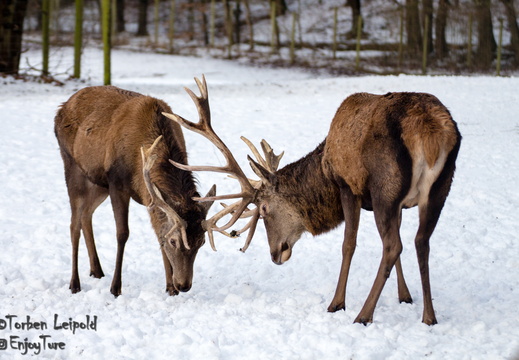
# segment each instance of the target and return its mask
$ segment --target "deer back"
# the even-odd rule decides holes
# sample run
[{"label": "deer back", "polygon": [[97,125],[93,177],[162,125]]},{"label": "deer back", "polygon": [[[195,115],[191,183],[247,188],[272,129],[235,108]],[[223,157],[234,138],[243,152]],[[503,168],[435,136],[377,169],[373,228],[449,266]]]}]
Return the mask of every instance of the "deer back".
[{"label": "deer back", "polygon": [[62,151],[71,156],[91,182],[103,187],[115,186],[120,190],[129,192],[131,197],[139,203],[148,205],[150,197],[146,190],[142,176],[142,165],[140,155],[141,146],[149,147],[160,134],[165,138],[156,147],[157,161],[150,173],[151,179],[159,189],[165,190],[171,187],[179,188],[178,182],[185,191],[177,191],[170,196],[180,196],[186,198],[196,192],[192,174],[175,168],[168,162],[169,158],[181,163],[187,163],[184,138],[180,126],[163,116],[161,112],[171,112],[170,107],[164,102],[155,98],[124,90],[111,86],[97,86],[80,90],[61,106],[55,119],[55,132]]}]

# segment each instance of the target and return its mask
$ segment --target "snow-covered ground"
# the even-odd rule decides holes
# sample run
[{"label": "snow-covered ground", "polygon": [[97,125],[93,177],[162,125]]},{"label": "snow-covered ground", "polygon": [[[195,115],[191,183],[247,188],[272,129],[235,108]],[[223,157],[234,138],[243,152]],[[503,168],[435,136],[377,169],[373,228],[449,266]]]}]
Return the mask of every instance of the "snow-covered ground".
[{"label": "snow-covered ground", "polygon": [[[295,248],[291,261],[280,267],[271,262],[263,224],[259,224],[254,241],[245,255],[239,252],[243,239],[233,240],[216,235],[217,253],[206,244],[197,255],[193,288],[188,292],[171,298],[164,291],[164,274],[159,248],[144,208],[132,202],[130,213],[131,236],[126,249],[123,270],[123,294],[115,299],[109,291],[115,260],[115,224],[108,200],[95,213],[94,222],[98,251],[106,276],[100,280],[89,277],[88,255],[83,240],[80,249],[80,273],[83,290],[73,296],[68,289],[71,264],[69,232],[70,213],[60,156],[53,131],[53,118],[58,105],[83,86],[100,84],[102,67],[100,50],[88,49],[83,60],[85,82],[68,82],[64,87],[1,79],[0,92],[0,197],[0,350],[0,359],[24,359],[32,355],[48,359],[401,359],[517,359],[519,355],[519,214],[519,99],[517,78],[475,77],[333,77],[290,70],[257,69],[219,60],[113,51],[113,84],[164,99],[178,113],[195,120],[197,111],[182,87],[196,88],[192,77],[206,74],[214,126],[248,172],[246,145],[238,139],[241,134],[257,143],[264,136],[277,151],[286,150],[282,165],[302,157],[324,139],[336,108],[345,97],[353,92],[423,91],[435,94],[450,109],[463,137],[454,184],[431,242],[431,274],[434,303],[439,324],[431,327],[421,323],[422,294],[413,240],[417,225],[416,210],[405,211],[402,228],[404,270],[415,304],[398,304],[395,274],[388,281],[376,308],[374,322],[367,326],[352,323],[370,290],[381,257],[381,244],[371,213],[363,212],[357,246],[348,283],[346,312],[326,313],[326,309],[333,296],[340,267],[343,227],[319,237],[304,235]],[[196,134],[185,133],[191,164],[219,164],[223,161],[215,147]],[[219,194],[236,190],[236,182],[219,174],[199,173],[200,190],[203,194],[216,182]],[[51,58],[61,62],[52,64],[53,72],[66,72],[72,65],[70,49],[62,49]],[[55,315],[59,324],[96,318],[95,329],[54,329]],[[36,51],[23,54],[36,66],[41,55]],[[48,349],[50,343],[58,343],[59,349]]]}]

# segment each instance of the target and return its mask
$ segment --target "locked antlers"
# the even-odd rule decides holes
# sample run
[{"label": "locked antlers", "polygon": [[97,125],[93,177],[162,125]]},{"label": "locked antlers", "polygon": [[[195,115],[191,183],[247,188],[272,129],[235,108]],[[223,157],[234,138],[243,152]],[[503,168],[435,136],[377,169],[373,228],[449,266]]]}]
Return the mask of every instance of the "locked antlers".
[{"label": "locked antlers", "polygon": [[[216,196],[193,198],[198,201],[213,201],[218,200],[241,199],[230,205],[222,204],[225,208],[204,222],[208,233],[212,249],[216,251],[214,242],[213,231],[217,231],[229,237],[236,237],[246,231],[250,230],[244,246],[240,251],[245,251],[251,242],[258,221],[260,217],[258,209],[249,210],[247,206],[255,201],[261,182],[249,180],[246,176],[229,149],[212,128],[211,123],[207,86],[205,78],[203,75],[201,80],[195,79],[201,95],[197,96],[190,89],[184,88],[196,105],[199,116],[198,124],[191,122],[176,114],[163,113],[163,115],[171,119],[189,130],[199,133],[210,141],[220,150],[227,162],[225,166],[193,166],[180,164],[170,160],[172,164],[183,170],[192,171],[209,171],[226,173],[239,181],[241,189],[240,193]],[[271,172],[275,171],[283,154],[275,155],[266,141],[260,142],[266,158],[261,157],[258,151],[250,141],[243,137],[241,138],[250,148],[260,165]],[[241,218],[251,217],[251,219],[240,231],[225,232]],[[232,214],[231,218],[224,226],[217,226],[217,222],[227,214]]]}]

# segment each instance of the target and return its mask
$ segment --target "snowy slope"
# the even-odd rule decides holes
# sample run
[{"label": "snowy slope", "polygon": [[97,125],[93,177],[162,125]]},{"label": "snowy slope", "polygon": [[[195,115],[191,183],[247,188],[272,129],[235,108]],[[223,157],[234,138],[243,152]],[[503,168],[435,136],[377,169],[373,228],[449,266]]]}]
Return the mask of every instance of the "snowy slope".
[{"label": "snowy slope", "polygon": [[[330,314],[325,311],[334,294],[340,266],[343,227],[315,238],[305,234],[296,246],[291,260],[283,266],[275,266],[270,260],[264,227],[260,224],[251,247],[244,255],[238,251],[243,241],[216,236],[217,253],[205,245],[197,256],[193,288],[188,292],[172,298],[164,294],[164,277],[159,248],[144,208],[132,202],[130,213],[131,236],[126,249],[123,271],[123,294],[116,299],[109,292],[115,259],[115,228],[109,201],[102,205],[93,217],[99,256],[107,276],[100,280],[88,277],[88,257],[83,241],[80,250],[80,273],[83,291],[73,296],[69,291],[70,270],[69,209],[62,164],[53,132],[53,119],[57,106],[82,86],[101,84],[101,51],[89,49],[84,58],[86,82],[70,82],[62,87],[1,79],[0,92],[0,198],[0,349],[1,359],[24,359],[32,353],[43,359],[162,359],[517,359],[519,355],[519,215],[519,133],[518,78],[470,77],[332,77],[288,70],[258,69],[206,58],[192,58],[113,51],[113,84],[164,99],[177,113],[194,120],[197,112],[182,86],[196,88],[192,78],[203,73],[207,76],[214,127],[247,170],[246,147],[238,138],[242,134],[256,142],[265,137],[277,151],[286,150],[282,166],[308,153],[325,138],[333,113],[344,98],[353,92],[423,91],[435,94],[451,111],[464,137],[454,184],[431,242],[431,273],[433,297],[439,324],[432,327],[421,324],[422,302],[421,288],[413,241],[417,225],[416,210],[405,211],[402,229],[404,270],[415,304],[398,304],[395,275],[389,279],[376,308],[374,323],[367,326],[352,324],[371,287],[381,257],[381,245],[371,213],[363,212],[347,293],[347,311]],[[196,134],[185,133],[191,164],[220,164],[223,160],[212,145]],[[219,174],[199,173],[200,191],[204,193],[216,182],[219,194],[236,190],[236,182]],[[96,318],[96,328],[72,330],[53,328],[56,314],[58,323]],[[72,63],[70,50],[64,49],[53,68],[66,72]],[[41,344],[45,340],[47,349],[19,349],[19,343]],[[48,326],[42,329],[23,327],[29,315],[30,322]],[[24,54],[33,64],[40,60],[38,51]],[[64,349],[49,349],[48,342],[63,343]]]}]

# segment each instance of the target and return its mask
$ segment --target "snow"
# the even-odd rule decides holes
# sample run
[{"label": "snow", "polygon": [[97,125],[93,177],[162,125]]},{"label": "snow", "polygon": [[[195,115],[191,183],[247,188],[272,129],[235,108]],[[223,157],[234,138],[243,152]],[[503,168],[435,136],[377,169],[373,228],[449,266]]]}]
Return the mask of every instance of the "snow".
[{"label": "snow", "polygon": [[[81,87],[102,84],[101,50],[85,49],[83,81],[67,81],[64,87],[1,78],[0,109],[3,130],[0,134],[0,248],[0,349],[0,359],[24,359],[36,353],[40,359],[156,359],[169,357],[179,359],[517,359],[519,355],[519,241],[519,218],[516,212],[519,204],[519,131],[517,78],[436,76],[336,77],[287,69],[255,68],[221,60],[114,51],[112,84],[157,97],[169,103],[174,111],[190,119],[196,119],[196,109],[182,87],[196,88],[193,77],[207,75],[214,128],[233,151],[242,167],[253,177],[246,160],[247,146],[238,139],[241,134],[258,143],[264,136],[277,151],[286,151],[281,167],[313,150],[325,137],[332,117],[343,98],[355,92],[421,91],[433,93],[451,110],[463,136],[454,184],[431,242],[431,278],[434,304],[439,324],[431,327],[421,323],[423,303],[413,239],[417,228],[416,210],[405,211],[402,228],[404,272],[415,304],[398,304],[395,272],[388,281],[375,310],[374,322],[366,326],[352,323],[370,290],[381,257],[381,244],[371,213],[363,212],[347,290],[347,310],[334,313],[325,312],[334,292],[340,268],[343,227],[315,238],[305,234],[295,247],[291,260],[281,267],[271,262],[263,224],[259,224],[254,240],[245,254],[238,252],[244,239],[233,240],[216,235],[217,253],[207,243],[198,253],[192,290],[175,297],[166,295],[161,255],[145,209],[133,202],[130,211],[130,234],[123,265],[123,294],[116,299],[108,292],[115,263],[115,225],[108,200],[94,214],[94,226],[99,254],[106,276],[101,279],[90,278],[86,247],[81,243],[79,265],[83,290],[73,296],[68,289],[71,263],[69,232],[70,212],[60,156],[53,131],[53,118],[58,106]],[[221,164],[223,160],[216,149],[199,135],[185,132],[191,164]],[[204,193],[216,182],[220,194],[236,191],[236,181],[215,173],[198,173],[200,192]],[[60,59],[50,65],[54,73],[70,73],[72,51],[63,47],[51,59]],[[59,324],[96,318],[96,329],[54,329],[55,314]],[[47,342],[63,343],[63,349],[23,349],[24,344],[42,344],[42,334]],[[22,59],[38,67],[40,52],[28,51]],[[47,329],[21,328],[29,315],[31,322],[45,322]]]}]

